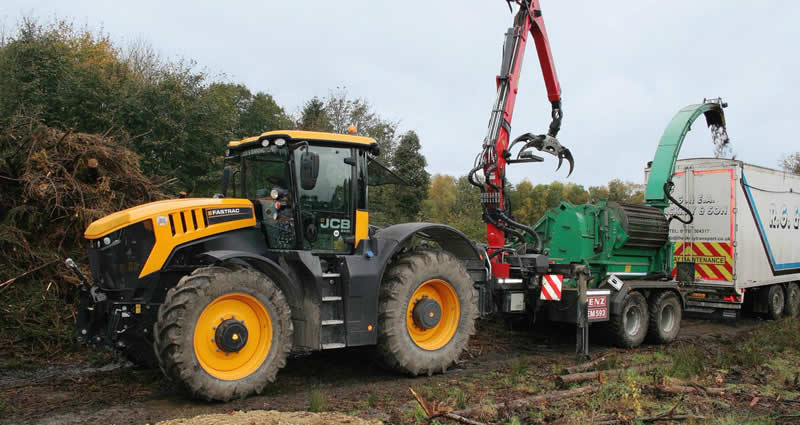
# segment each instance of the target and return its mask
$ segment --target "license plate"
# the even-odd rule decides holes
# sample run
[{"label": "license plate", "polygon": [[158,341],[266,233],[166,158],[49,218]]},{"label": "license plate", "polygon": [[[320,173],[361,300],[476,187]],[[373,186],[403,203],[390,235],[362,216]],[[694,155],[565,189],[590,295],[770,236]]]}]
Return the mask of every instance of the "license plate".
[{"label": "license plate", "polygon": [[589,322],[596,321],[604,321],[608,320],[608,309],[607,296],[603,295],[601,296],[587,296],[587,318]]}]

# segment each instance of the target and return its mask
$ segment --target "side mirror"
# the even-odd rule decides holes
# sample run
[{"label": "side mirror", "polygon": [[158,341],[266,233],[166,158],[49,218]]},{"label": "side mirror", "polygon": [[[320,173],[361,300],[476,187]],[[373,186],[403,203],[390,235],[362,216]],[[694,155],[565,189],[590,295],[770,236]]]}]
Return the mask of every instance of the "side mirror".
[{"label": "side mirror", "polygon": [[300,161],[300,176],[301,186],[303,190],[310,190],[315,187],[319,172],[319,154],[306,150],[301,154]]},{"label": "side mirror", "polygon": [[226,165],[223,169],[221,187],[221,192],[224,198],[225,197],[227,196],[227,190],[229,185],[231,174],[231,167]]}]

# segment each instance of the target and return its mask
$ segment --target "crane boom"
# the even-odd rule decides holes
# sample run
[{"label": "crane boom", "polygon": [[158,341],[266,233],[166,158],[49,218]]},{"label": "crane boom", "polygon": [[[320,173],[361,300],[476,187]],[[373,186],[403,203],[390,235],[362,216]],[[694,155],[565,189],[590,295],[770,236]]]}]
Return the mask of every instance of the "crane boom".
[{"label": "crane boom", "polygon": [[[564,158],[569,161],[571,174],[574,161],[569,150],[560,145],[556,138],[561,126],[561,91],[542,14],[539,0],[515,0],[520,7],[515,16],[513,26],[506,32],[500,73],[496,79],[497,93],[482,151],[476,159],[475,167],[469,173],[470,182],[481,189],[481,201],[483,209],[483,218],[487,226],[488,252],[495,277],[508,278],[510,266],[505,258],[507,250],[506,243],[509,235],[524,245],[524,232],[538,239],[533,229],[514,220],[505,192],[506,183],[505,172],[507,165],[514,163],[541,162],[542,158],[532,153],[530,147],[559,157],[559,168]],[[523,134],[509,143],[511,125],[528,34],[533,36],[549,101],[552,109],[552,120],[546,135]],[[519,143],[525,143],[514,159],[511,154],[512,147]],[[537,246],[526,251],[539,252],[542,248],[539,240]],[[483,178],[477,178],[476,173],[483,171]]]}]

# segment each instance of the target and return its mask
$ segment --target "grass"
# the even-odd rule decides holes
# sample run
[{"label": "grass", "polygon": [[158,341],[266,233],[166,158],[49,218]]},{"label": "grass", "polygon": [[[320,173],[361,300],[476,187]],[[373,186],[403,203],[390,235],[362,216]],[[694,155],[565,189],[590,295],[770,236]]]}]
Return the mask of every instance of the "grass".
[{"label": "grass", "polygon": [[322,412],[328,410],[328,404],[327,397],[319,386],[315,386],[310,393],[309,399],[308,410],[312,412]]},{"label": "grass", "polygon": [[454,400],[454,405],[456,409],[462,409],[467,408],[470,397],[468,393],[464,391],[461,387],[455,386],[450,391],[450,395]]},{"label": "grass", "polygon": [[797,325],[797,320],[785,319],[768,323],[755,332],[744,344],[736,344],[728,350],[721,350],[718,356],[718,360],[723,367],[760,367],[770,358],[774,357],[776,353],[793,352],[800,352],[800,329]]},{"label": "grass", "polygon": [[521,356],[514,359],[511,364],[511,373],[516,376],[523,375],[527,371],[528,367],[528,359]]},{"label": "grass", "polygon": [[376,393],[374,392],[369,392],[368,395],[367,399],[367,403],[370,408],[376,408],[378,404],[378,398]]},{"label": "grass", "polygon": [[700,376],[705,370],[706,360],[704,350],[696,345],[683,345],[672,354],[673,360],[672,366],[669,372],[672,376],[686,379],[695,376]]}]

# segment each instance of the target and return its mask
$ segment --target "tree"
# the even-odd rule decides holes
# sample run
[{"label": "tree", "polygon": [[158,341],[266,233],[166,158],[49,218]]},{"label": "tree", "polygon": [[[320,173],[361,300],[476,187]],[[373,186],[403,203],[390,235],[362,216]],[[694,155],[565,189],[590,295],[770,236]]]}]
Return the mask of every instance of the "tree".
[{"label": "tree", "polygon": [[425,220],[438,223],[448,223],[452,218],[455,210],[456,202],[456,180],[453,176],[437,174],[433,176],[428,193],[428,197],[423,203],[423,215]]},{"label": "tree", "polygon": [[800,152],[797,153],[786,155],[783,159],[781,163],[782,168],[786,170],[795,174],[800,174]]},{"label": "tree", "polygon": [[333,130],[333,127],[329,117],[325,109],[325,103],[317,97],[313,97],[304,104],[301,114],[297,124],[297,129],[312,131],[322,131],[329,132]]},{"label": "tree", "polygon": [[410,185],[405,187],[399,187],[393,193],[394,207],[395,214],[393,218],[396,222],[404,222],[416,220],[421,211],[422,203],[426,198],[431,179],[429,174],[425,169],[427,162],[421,151],[421,146],[418,135],[412,130],[401,136],[394,153],[393,164],[394,171],[408,180]]},{"label": "tree", "polygon": [[292,121],[268,93],[254,93],[243,85],[212,81],[205,73],[196,71],[192,61],[165,61],[147,44],[138,42],[126,52],[114,46],[106,34],[96,34],[63,21],[42,25],[32,20],[24,20],[15,36],[5,39],[0,46],[0,127],[22,115],[52,127],[80,132],[105,134],[126,133],[132,136],[134,150],[141,155],[141,167],[147,175],[178,178],[178,187],[197,196],[210,194],[217,185],[225,143],[230,140],[259,134],[265,131],[292,126]]}]

